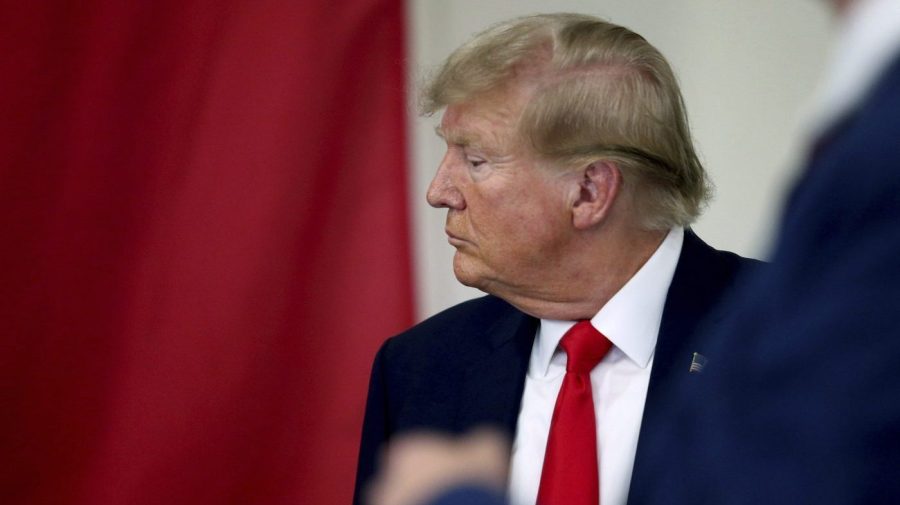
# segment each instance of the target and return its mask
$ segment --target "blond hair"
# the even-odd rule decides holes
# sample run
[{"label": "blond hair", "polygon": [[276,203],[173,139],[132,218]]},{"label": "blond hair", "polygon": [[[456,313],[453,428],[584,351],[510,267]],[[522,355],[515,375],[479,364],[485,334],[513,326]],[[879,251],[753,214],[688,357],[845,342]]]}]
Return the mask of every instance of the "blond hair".
[{"label": "blond hair", "polygon": [[579,167],[601,160],[613,161],[621,169],[626,190],[632,190],[642,224],[648,229],[666,229],[676,225],[688,225],[701,213],[711,193],[711,185],[693,147],[682,97],[674,73],[660,52],[639,35],[627,29],[590,16],[577,14],[545,14],[520,18],[496,24],[473,38],[450,55],[426,84],[421,97],[421,111],[428,115],[450,105],[467,101],[479,95],[524,81],[535,84],[535,90],[520,118],[519,133],[543,159],[566,166]]}]

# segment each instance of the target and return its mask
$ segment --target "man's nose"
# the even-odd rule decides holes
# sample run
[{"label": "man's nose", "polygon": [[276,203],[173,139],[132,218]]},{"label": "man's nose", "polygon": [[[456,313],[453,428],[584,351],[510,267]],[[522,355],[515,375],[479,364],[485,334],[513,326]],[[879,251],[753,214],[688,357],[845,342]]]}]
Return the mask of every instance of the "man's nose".
[{"label": "man's nose", "polygon": [[448,208],[458,210],[465,208],[465,201],[457,186],[453,182],[452,173],[454,169],[451,158],[450,153],[447,153],[438,168],[436,173],[429,186],[426,194],[426,198],[430,206],[437,208]]}]

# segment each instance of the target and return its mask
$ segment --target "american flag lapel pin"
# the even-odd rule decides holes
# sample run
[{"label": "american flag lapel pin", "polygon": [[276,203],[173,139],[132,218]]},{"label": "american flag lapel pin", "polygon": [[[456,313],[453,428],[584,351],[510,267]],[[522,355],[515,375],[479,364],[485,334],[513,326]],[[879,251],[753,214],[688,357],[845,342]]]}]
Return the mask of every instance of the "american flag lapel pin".
[{"label": "american flag lapel pin", "polygon": [[692,358],[691,365],[690,363],[689,373],[701,373],[708,361],[706,357],[701,354],[697,352],[694,352]]}]

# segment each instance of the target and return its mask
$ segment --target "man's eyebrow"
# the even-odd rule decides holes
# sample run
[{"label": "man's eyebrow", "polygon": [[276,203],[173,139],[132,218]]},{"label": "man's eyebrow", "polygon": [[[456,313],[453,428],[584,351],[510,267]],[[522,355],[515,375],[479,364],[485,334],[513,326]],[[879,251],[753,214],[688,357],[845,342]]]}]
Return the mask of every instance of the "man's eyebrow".
[{"label": "man's eyebrow", "polygon": [[457,131],[446,131],[439,125],[434,128],[436,135],[450,144],[464,146],[477,145],[479,144],[477,135],[467,134],[463,134]]}]

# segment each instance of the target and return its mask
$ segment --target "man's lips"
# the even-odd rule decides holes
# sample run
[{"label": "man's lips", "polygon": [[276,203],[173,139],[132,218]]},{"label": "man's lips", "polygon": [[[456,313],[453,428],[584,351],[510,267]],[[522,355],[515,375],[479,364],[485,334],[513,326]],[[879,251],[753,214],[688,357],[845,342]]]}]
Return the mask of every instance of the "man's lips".
[{"label": "man's lips", "polygon": [[461,245],[468,243],[468,241],[449,231],[450,230],[444,230],[448,237],[448,242],[452,245],[456,246]]}]

